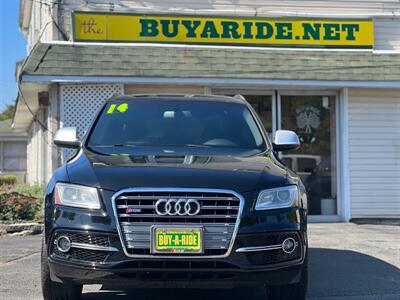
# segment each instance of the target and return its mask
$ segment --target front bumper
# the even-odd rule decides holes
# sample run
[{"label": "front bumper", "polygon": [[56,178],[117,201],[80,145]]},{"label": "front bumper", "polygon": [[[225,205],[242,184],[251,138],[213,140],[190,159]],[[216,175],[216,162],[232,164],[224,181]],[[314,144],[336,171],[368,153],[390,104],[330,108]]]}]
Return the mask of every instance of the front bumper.
[{"label": "front bumper", "polygon": [[[48,215],[46,229],[46,240],[49,256],[50,275],[53,281],[60,282],[73,282],[85,284],[111,284],[116,286],[165,287],[228,287],[240,285],[255,285],[262,284],[275,285],[295,283],[299,282],[307,248],[306,221],[305,211],[298,208],[290,208],[272,211],[256,212],[250,210],[251,201],[246,201],[237,234],[230,252],[227,256],[215,258],[197,256],[181,259],[177,257],[128,257],[124,251],[117,229],[115,218],[110,217],[112,209],[107,201],[106,213],[87,212],[83,210],[59,206],[54,208],[54,215]],[[90,235],[97,234],[106,236],[109,241],[108,245],[117,251],[110,252],[94,251],[90,252],[80,249],[70,257],[61,256],[54,252],[54,239],[56,234],[63,231],[70,232],[76,232]],[[283,256],[276,252],[265,251],[238,253],[237,249],[247,247],[256,247],[274,245],[281,238],[270,239],[272,235],[279,236],[283,234],[297,235],[298,251],[294,257]],[[254,194],[245,195],[245,198],[255,198]],[[103,242],[100,238],[97,242],[104,246]]]},{"label": "front bumper", "polygon": [[[299,232],[281,232],[254,234],[243,234],[237,236],[234,247],[229,256],[217,259],[211,259],[195,256],[191,259],[180,259],[169,256],[165,258],[156,257],[149,259],[128,258],[124,253],[118,235],[109,234],[111,248],[115,248],[118,251],[108,252],[102,261],[89,261],[96,258],[93,254],[87,253],[83,256],[64,256],[56,250],[54,244],[50,246],[49,264],[52,280],[58,282],[73,282],[83,284],[110,284],[114,286],[145,287],[228,287],[246,285],[257,285],[262,284],[275,285],[295,283],[300,280],[306,249],[303,235]],[[287,236],[287,235],[296,236],[299,243],[294,253],[290,256],[278,256],[279,252],[275,250],[270,251],[236,252],[239,248],[243,249],[242,245],[249,245],[257,247],[270,240],[272,235]],[[63,234],[70,231],[57,230]],[[94,237],[93,233],[87,233]],[[78,234],[84,235],[83,231]],[[78,249],[83,252],[87,250]]]},{"label": "front bumper", "polygon": [[146,269],[138,268],[120,268],[116,267],[112,268],[99,267],[95,268],[63,263],[50,259],[49,260],[52,281],[65,282],[72,282],[82,284],[104,284],[116,287],[166,288],[229,288],[237,286],[256,285],[276,285],[296,283],[300,280],[302,269],[301,263],[295,265],[253,270],[251,269],[240,269],[236,270],[228,269],[196,269],[198,270],[189,269],[173,268],[166,270],[162,268],[150,268]]}]

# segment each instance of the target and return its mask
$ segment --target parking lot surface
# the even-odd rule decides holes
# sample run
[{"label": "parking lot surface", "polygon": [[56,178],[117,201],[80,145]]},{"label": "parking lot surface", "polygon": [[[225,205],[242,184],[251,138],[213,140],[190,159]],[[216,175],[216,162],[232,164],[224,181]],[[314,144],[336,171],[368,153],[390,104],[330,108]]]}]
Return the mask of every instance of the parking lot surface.
[{"label": "parking lot surface", "polygon": [[[361,225],[338,223],[336,224],[310,224],[309,229],[310,253],[310,277],[308,298],[315,300],[334,300],[338,299],[361,300],[381,299],[386,300],[400,300],[400,226],[380,225]],[[40,252],[41,236],[17,237],[0,237],[0,299],[42,299],[40,287]],[[83,300],[133,299],[138,300],[152,299],[150,300],[189,299],[193,300],[202,299],[216,299],[221,300],[230,299],[262,299],[266,298],[261,288],[251,288],[227,290],[178,290],[174,289],[152,290],[110,291],[100,286],[84,286]]]}]

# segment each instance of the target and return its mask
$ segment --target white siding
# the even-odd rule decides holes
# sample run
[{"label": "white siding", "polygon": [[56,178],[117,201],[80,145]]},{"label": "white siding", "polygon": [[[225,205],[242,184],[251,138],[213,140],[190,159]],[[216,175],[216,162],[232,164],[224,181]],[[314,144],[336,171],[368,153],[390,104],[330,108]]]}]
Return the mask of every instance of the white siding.
[{"label": "white siding", "polygon": [[400,90],[349,89],[349,162],[350,184],[351,218],[393,217],[400,217]]},{"label": "white siding", "polygon": [[34,183],[34,176],[36,172],[35,167],[36,165],[32,162],[34,162],[33,152],[35,148],[34,144],[35,142],[34,135],[35,127],[35,123],[33,123],[29,129],[28,132],[27,153],[27,175],[26,179],[27,183],[32,184]]},{"label": "white siding", "polygon": [[47,161],[45,162],[46,178],[46,182],[50,179],[56,169],[60,166],[61,162],[61,153],[60,148],[55,146],[53,143],[53,135],[59,128],[59,88],[57,84],[52,84],[49,90],[50,102],[50,106],[48,109],[48,114],[47,125],[50,130],[51,131],[47,131],[47,138],[46,153]]},{"label": "white siding", "polygon": [[400,50],[400,18],[399,17],[395,18],[374,18],[374,33],[375,43],[374,50]]},{"label": "white siding", "polygon": [[54,23],[53,25],[52,20],[50,13],[49,6],[50,1],[43,0],[45,1],[33,1],[31,15],[29,30],[27,38],[27,44],[28,50],[31,50],[40,37],[43,40],[53,40]]},{"label": "white siding", "polygon": [[396,0],[383,0],[379,1],[373,0],[329,0],[325,1],[294,0],[279,1],[269,0],[216,0],[210,1],[188,0],[144,0],[92,0],[85,6],[81,0],[68,0],[69,4],[74,8],[87,9],[108,9],[111,2],[115,11],[121,10],[146,8],[148,10],[160,10],[174,12],[183,12],[191,10],[197,10],[205,12],[211,12],[220,11],[220,13],[226,12],[230,14],[254,14],[257,9],[258,15],[269,14],[286,15],[293,14],[335,14],[340,17],[343,14],[372,14],[393,12],[400,10],[400,3]]},{"label": "white siding", "polygon": [[[45,178],[44,169],[43,167],[46,160],[45,147],[44,142],[45,133],[43,129],[38,122],[33,122],[28,132],[27,157],[27,183],[32,184],[37,184],[42,185],[46,183],[47,178]],[[43,122],[43,112],[41,109],[37,114],[37,118]]]},{"label": "white siding", "polygon": [[50,89],[50,106],[40,108],[36,114],[41,123],[49,129],[48,131],[37,122],[33,122],[28,130],[27,159],[27,183],[32,184],[46,185],[53,173],[59,166],[59,149],[53,143],[53,134],[58,130],[58,112],[59,108],[58,103],[58,88],[55,84]]}]

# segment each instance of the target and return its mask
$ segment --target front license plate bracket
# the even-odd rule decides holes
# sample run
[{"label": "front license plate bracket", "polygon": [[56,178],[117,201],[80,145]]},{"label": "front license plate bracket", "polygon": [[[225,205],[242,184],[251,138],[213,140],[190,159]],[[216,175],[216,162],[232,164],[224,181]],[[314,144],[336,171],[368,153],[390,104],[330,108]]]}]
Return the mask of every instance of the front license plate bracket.
[{"label": "front license plate bracket", "polygon": [[155,225],[151,227],[151,254],[200,254],[204,253],[203,232],[203,226],[182,226],[160,225]]}]

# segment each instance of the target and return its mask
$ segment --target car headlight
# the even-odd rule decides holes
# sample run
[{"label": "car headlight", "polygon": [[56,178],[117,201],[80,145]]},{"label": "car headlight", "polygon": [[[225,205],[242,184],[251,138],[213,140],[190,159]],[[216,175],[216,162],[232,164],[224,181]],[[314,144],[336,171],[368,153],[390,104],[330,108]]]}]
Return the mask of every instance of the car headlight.
[{"label": "car headlight", "polygon": [[101,209],[100,201],[97,189],[92,187],[88,187],[79,185],[63,183],[57,183],[55,187],[55,204],[82,208],[95,209]]},{"label": "car headlight", "polygon": [[296,185],[289,186],[261,191],[258,196],[255,209],[258,210],[266,210],[271,209],[291,207],[296,201],[298,197],[298,190]]}]

